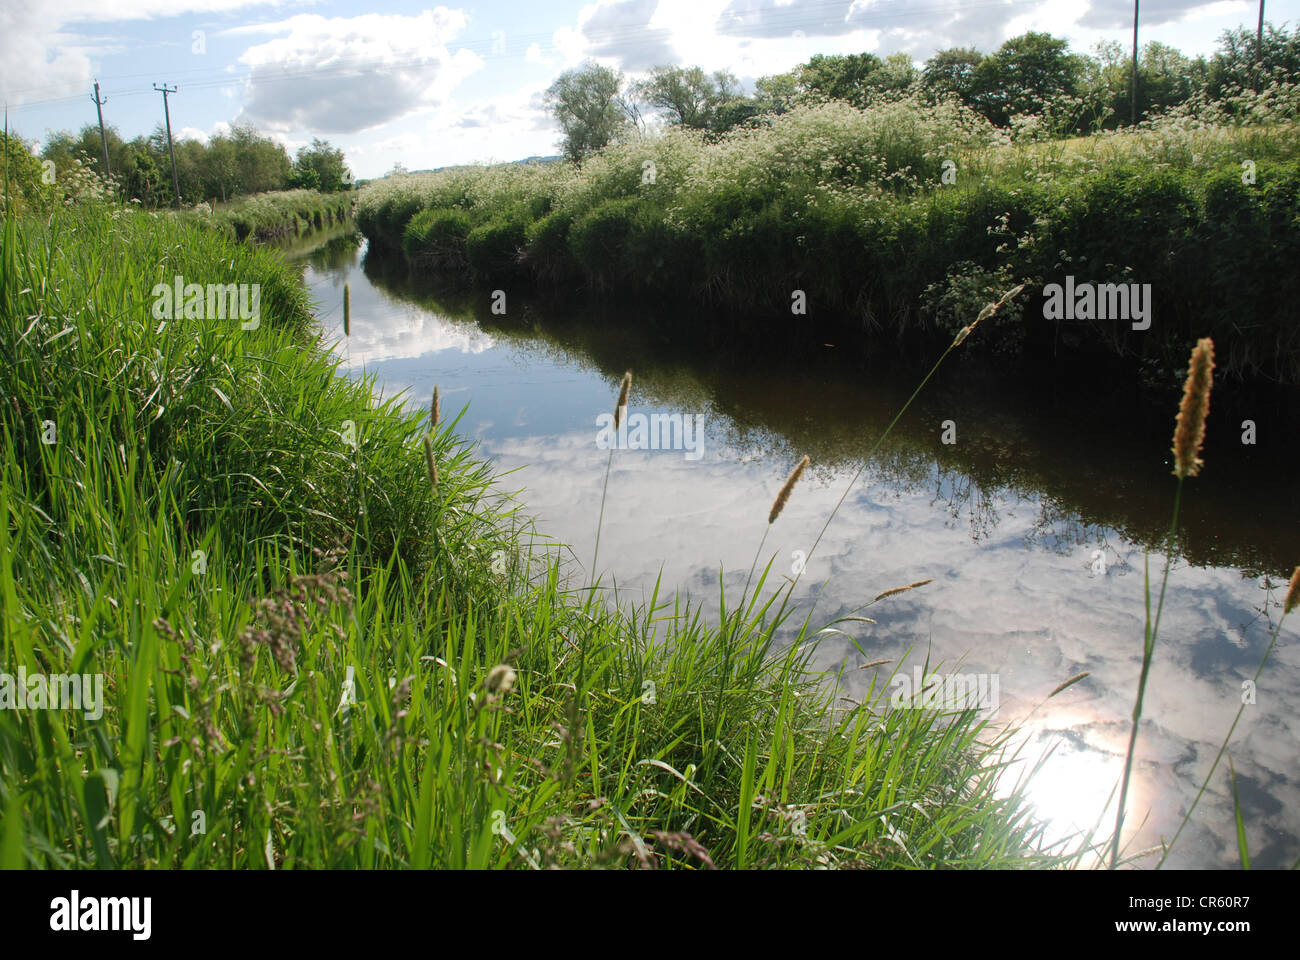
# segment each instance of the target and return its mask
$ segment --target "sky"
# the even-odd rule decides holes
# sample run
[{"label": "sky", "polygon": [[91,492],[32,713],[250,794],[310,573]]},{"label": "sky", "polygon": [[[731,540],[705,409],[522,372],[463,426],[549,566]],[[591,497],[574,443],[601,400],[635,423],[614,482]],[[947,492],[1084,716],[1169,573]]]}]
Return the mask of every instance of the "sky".
[{"label": "sky", "polygon": [[[96,120],[91,84],[98,78],[106,121],[126,139],[149,133],[164,115],[158,84],[179,88],[168,98],[174,136],[204,139],[237,123],[250,123],[294,152],[317,136],[341,147],[357,178],[381,177],[398,163],[412,170],[464,163],[505,161],[558,153],[559,129],[544,109],[543,94],[558,74],[591,58],[635,76],[661,63],[731,70],[748,89],[757,77],[790,69],[815,54],[908,52],[919,65],[939,48],[970,45],[989,53],[1006,39],[1032,29],[1066,37],[1076,51],[1087,52],[1101,39],[1131,44],[1133,5],[1126,0],[605,0],[590,4],[574,0],[482,1],[450,6],[390,1],[380,13],[362,3],[274,0],[5,0],[0,11],[0,95],[13,130],[39,142],[60,130],[74,131]],[[1140,42],[1159,40],[1192,56],[1211,53],[1223,30],[1257,23],[1256,0],[1149,0],[1141,5]],[[1265,11],[1268,22],[1294,28],[1300,20],[1300,0],[1270,0]]]}]

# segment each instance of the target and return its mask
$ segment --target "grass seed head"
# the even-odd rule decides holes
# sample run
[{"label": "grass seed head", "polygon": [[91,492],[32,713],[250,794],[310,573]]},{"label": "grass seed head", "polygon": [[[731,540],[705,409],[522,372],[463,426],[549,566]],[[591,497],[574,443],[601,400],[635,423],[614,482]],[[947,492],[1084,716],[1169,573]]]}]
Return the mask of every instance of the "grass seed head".
[{"label": "grass seed head", "polygon": [[343,323],[345,336],[350,336],[350,287],[345,282],[343,302]]},{"label": "grass seed head", "polygon": [[621,382],[620,390],[614,414],[614,429],[618,430],[622,421],[622,417],[628,401],[632,380],[632,372],[629,370],[625,372]]},{"label": "grass seed head", "polygon": [[1182,399],[1177,417],[1173,446],[1175,461],[1174,474],[1180,478],[1197,475],[1203,463],[1199,456],[1205,439],[1205,424],[1208,414],[1214,364],[1214,347],[1211,338],[1201,338],[1192,352]]},{"label": "grass seed head", "polygon": [[980,322],[996,313],[1007,303],[1024,290],[1025,284],[1021,283],[1004,294],[995,302],[987,304],[973,322],[962,328],[953,341],[952,347],[960,345],[975,329]]},{"label": "grass seed head", "polygon": [[773,524],[782,511],[788,500],[794,487],[803,471],[810,464],[810,457],[805,454],[793,470],[783,485],[772,506],[769,516],[769,524]]},{"label": "grass seed head", "polygon": [[879,600],[921,587],[933,581],[933,578],[928,578],[923,580],[914,582],[905,586],[889,589],[877,595],[870,603],[874,603]]},{"label": "grass seed head", "polygon": [[435,384],[433,392],[431,407],[431,425],[436,428],[440,420],[440,404],[439,387]]},{"label": "grass seed head", "polygon": [[1284,602],[1284,613],[1288,613],[1300,605],[1300,566],[1297,566],[1292,576]]},{"label": "grass seed head", "polygon": [[438,474],[434,452],[433,441],[431,435],[426,435],[423,441],[427,471],[432,487],[436,490],[438,483]]},{"label": "grass seed head", "polygon": [[498,664],[491,669],[485,682],[485,686],[489,693],[496,693],[503,694],[507,693],[513,688],[517,675],[513,668],[505,664]]}]

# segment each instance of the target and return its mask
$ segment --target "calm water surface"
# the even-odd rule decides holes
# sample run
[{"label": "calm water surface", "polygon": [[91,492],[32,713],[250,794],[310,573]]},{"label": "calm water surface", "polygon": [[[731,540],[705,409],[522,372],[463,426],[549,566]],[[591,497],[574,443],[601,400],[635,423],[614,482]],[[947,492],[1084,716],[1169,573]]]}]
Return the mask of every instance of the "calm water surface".
[{"label": "calm water surface", "polygon": [[[857,697],[899,665],[908,675],[928,657],[943,672],[995,674],[1001,697],[994,721],[1022,724],[1024,767],[1051,751],[1028,793],[1057,838],[1090,828],[1104,813],[1121,774],[1142,652],[1144,553],[1158,579],[1174,490],[1166,454],[1176,403],[1130,400],[1103,377],[1090,389],[1024,388],[955,364],[930,383],[853,488],[798,583],[796,621],[811,609],[815,627],[843,616],[884,590],[929,577],[933,584],[873,605],[874,624],[846,624],[866,657],[842,636],[829,636],[819,649],[819,666],[845,669],[846,696]],[[599,556],[602,575],[631,603],[645,598],[658,577],[715,614],[721,569],[727,590],[739,596],[780,483],[804,452],[813,462],[766,541],[775,576],[790,575],[874,443],[921,377],[861,367],[842,343],[758,350],[679,317],[621,311],[562,317],[517,297],[508,300],[506,317],[491,315],[486,297],[457,303],[410,282],[404,272],[339,235],[313,252],[298,251],[323,329],[352,373],[375,375],[380,389],[426,408],[435,382],[447,417],[468,406],[458,429],[500,467],[543,532],[566,546],[578,576],[591,561],[607,451],[597,447],[597,416],[611,410],[623,370],[636,373],[629,413],[703,415],[703,455],[677,450],[616,450]],[[1185,536],[1173,565],[1145,707],[1126,830],[1136,851],[1172,836],[1216,754],[1266,649],[1299,548],[1292,426],[1263,408],[1255,416],[1259,443],[1249,447],[1213,418],[1205,472],[1185,487]],[[1230,743],[1254,866],[1291,867],[1300,855],[1300,784],[1296,779],[1300,697],[1299,619],[1291,618]],[[1231,867],[1238,863],[1226,758],[1169,861],[1174,866]],[[351,338],[340,336],[343,283],[351,289]],[[1051,700],[1044,699],[1062,681],[1086,670],[1091,676]],[[944,421],[952,421],[956,443],[943,443]],[[861,671],[858,665],[881,658],[895,662]]]}]

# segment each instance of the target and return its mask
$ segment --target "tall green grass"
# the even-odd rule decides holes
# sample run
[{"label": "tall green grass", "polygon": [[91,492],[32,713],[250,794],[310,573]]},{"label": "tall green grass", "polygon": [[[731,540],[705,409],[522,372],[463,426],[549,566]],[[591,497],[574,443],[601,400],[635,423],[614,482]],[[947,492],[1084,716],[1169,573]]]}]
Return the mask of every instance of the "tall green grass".
[{"label": "tall green grass", "polygon": [[[567,587],[556,559],[520,551],[527,523],[450,421],[432,427],[436,490],[422,462],[429,419],[372,398],[369,382],[344,379],[313,334],[303,286],[277,257],[178,219],[92,205],[41,219],[5,218],[0,263],[0,592],[4,671],[103,674],[107,707],[99,719],[61,710],[0,710],[0,857],[8,867],[482,867],[1043,866],[1069,862],[1067,852],[1048,848],[1019,790],[1004,790],[999,776],[1016,757],[1007,731],[990,730],[973,715],[888,709],[877,686],[857,705],[838,701],[838,685],[809,671],[816,631],[796,623],[794,643],[777,649],[770,605],[719,630],[666,596],[622,612]],[[208,318],[154,319],[151,287],[178,274],[193,282],[262,284],[261,326]]]}]

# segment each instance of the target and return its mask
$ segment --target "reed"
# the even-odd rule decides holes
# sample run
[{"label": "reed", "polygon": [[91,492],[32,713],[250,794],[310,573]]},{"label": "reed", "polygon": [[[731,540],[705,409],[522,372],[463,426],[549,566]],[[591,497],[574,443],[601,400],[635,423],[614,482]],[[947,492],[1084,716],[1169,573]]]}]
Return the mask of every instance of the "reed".
[{"label": "reed", "polygon": [[1166,541],[1164,567],[1154,620],[1151,613],[1149,553],[1144,557],[1145,626],[1143,657],[1117,806],[1114,832],[1111,841],[1110,868],[1115,869],[1118,865],[1127,796],[1147,683],[1153,659],[1170,569],[1173,562],[1183,485],[1187,477],[1197,475],[1202,465],[1199,455],[1203,445],[1211,391],[1214,347],[1211,338],[1201,338],[1191,353],[1181,404],[1176,419],[1173,446],[1175,461],[1174,474],[1177,478],[1171,521]]},{"label": "reed", "polygon": [[796,484],[803,472],[810,462],[808,455],[804,455],[790,474],[778,493],[769,512],[768,525],[773,524],[782,512]]},{"label": "reed", "polygon": [[893,429],[946,359],[966,338],[980,322],[998,311],[1023,291],[1025,285],[1021,284],[1007,290],[998,300],[986,305],[966,331],[966,335],[959,334],[943,352],[871,447],[866,452],[860,465],[827,517],[806,556],[804,566],[789,583],[777,614],[778,620],[782,616],[799,581],[809,565],[816,550],[847,497]]},{"label": "reed", "polygon": [[1204,443],[1214,365],[1214,349],[1212,339],[1201,338],[1192,352],[1177,419],[1172,449],[1175,461],[1174,475],[1181,478],[1198,475],[1203,463],[1199,455]]},{"label": "reed", "polygon": [[[598,578],[597,564],[604,512],[615,445],[612,445],[608,455],[601,500],[591,569],[589,577],[590,585],[594,587]],[[617,432],[625,415],[633,378],[632,371],[628,369],[623,376],[614,410],[614,431]]]},{"label": "reed", "polygon": [[762,554],[770,529],[783,510],[796,484],[803,472],[810,465],[810,457],[805,454],[795,466],[780,489],[770,509],[768,522],[764,529],[742,592],[741,598],[734,616],[739,617],[747,613],[746,602],[758,559]]},{"label": "reed", "polygon": [[432,435],[426,435],[423,440],[423,445],[427,475],[432,489],[437,490],[439,476],[435,457],[434,446]]}]

